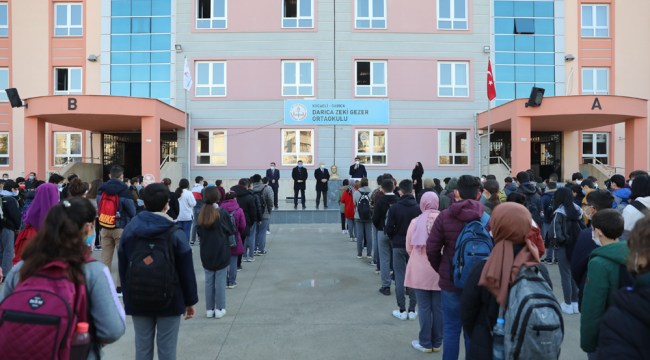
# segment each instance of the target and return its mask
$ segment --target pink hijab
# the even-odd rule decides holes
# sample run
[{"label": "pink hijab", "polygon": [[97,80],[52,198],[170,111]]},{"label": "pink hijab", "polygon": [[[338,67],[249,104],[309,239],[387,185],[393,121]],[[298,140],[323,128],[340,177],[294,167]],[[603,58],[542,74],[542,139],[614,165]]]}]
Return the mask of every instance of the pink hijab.
[{"label": "pink hijab", "polygon": [[427,225],[429,218],[429,214],[433,213],[438,214],[439,198],[435,192],[425,192],[420,200],[420,206],[422,213],[416,220],[413,233],[411,240],[412,245],[419,255],[421,253],[422,247],[426,247],[426,243],[429,235],[429,229]]}]

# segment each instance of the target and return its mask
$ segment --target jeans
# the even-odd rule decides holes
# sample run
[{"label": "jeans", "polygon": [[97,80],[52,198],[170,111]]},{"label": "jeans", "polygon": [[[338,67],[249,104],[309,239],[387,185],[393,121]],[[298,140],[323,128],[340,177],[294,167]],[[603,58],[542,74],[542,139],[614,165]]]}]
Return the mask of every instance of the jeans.
[{"label": "jeans", "polygon": [[[548,260],[552,260],[553,258],[554,251],[553,246],[550,246],[546,247],[546,259]],[[546,223],[544,222],[542,230],[542,234],[541,234],[544,241],[546,239],[546,235],[551,225],[551,223]]]},{"label": "jeans", "polygon": [[230,264],[228,268],[227,283],[236,283],[237,274],[237,270],[239,255],[231,255]]},{"label": "jeans", "polygon": [[[364,238],[371,237],[372,235],[372,222],[356,222],[357,244],[358,256],[362,256],[363,245],[364,243]],[[367,239],[367,256],[371,256],[372,252],[372,238]],[[364,233],[364,228],[366,232]]]},{"label": "jeans", "polygon": [[277,182],[274,184],[270,184],[271,189],[272,188],[274,195],[274,207],[277,208],[278,208],[278,197],[279,185]]},{"label": "jeans", "polygon": [[252,257],[253,259],[256,246],[257,233],[258,225],[256,222],[251,228],[250,233],[246,238],[246,240],[244,244],[244,257],[248,254],[251,259]]},{"label": "jeans", "polygon": [[[462,327],[459,310],[460,306],[461,292],[452,292],[441,289],[443,316],[443,330],[444,334],[443,343],[443,360],[457,360],[459,356],[460,338]],[[470,343],[470,340],[467,334],[463,332],[465,343],[465,353],[467,355]]]},{"label": "jeans", "polygon": [[[405,289],[404,285],[406,268],[409,258],[408,253],[405,248],[393,248],[394,265],[395,283],[395,289],[398,307],[400,311],[405,310]],[[414,311],[417,303],[415,291],[411,291],[409,297],[409,305],[408,310],[409,312]]]},{"label": "jeans", "polygon": [[260,225],[255,225],[257,228],[256,240],[257,248],[258,246],[260,252],[264,252],[265,250],[266,238],[267,234],[266,233],[268,229],[270,221],[270,219],[263,219]]},{"label": "jeans", "polygon": [[205,275],[205,288],[206,310],[225,309],[226,305],[226,298],[225,294],[226,286],[226,282],[228,267],[217,271],[213,271],[204,269]]},{"label": "jeans", "polygon": [[301,194],[301,202],[303,207],[305,207],[306,200],[305,195],[305,190],[294,190],[294,205],[297,206],[298,204],[298,197],[299,191]]},{"label": "jeans", "polygon": [[355,220],[353,219],[346,219],[348,225],[349,233],[350,238],[355,238]]},{"label": "jeans", "polygon": [[317,190],[316,205],[318,207],[320,203],[321,195],[322,194],[323,199],[323,203],[326,208],[327,206],[327,190],[323,191],[321,191]]},{"label": "jeans", "polygon": [[196,239],[197,233],[197,222],[198,216],[200,212],[200,207],[198,210],[195,206],[193,209],[193,211],[192,230],[191,231],[191,243],[194,243]]},{"label": "jeans", "polygon": [[578,288],[576,284],[571,275],[570,261],[566,258],[566,251],[565,247],[561,247],[554,252],[558,261],[560,272],[564,301],[566,304],[577,303],[578,301]]},{"label": "jeans", "polygon": [[341,213],[341,220],[342,230],[346,230],[347,229],[346,226],[346,221],[345,214],[343,213]]},{"label": "jeans", "polygon": [[177,221],[177,225],[182,228],[186,236],[186,238],[189,244],[189,242],[191,233],[192,223],[193,221],[191,220],[189,221]]},{"label": "jeans", "polygon": [[587,359],[590,360],[597,360],[598,358],[598,349],[596,349],[596,351],[592,353],[587,353]]},{"label": "jeans", "polygon": [[373,225],[373,230],[372,247],[374,251],[373,261],[379,265],[379,260],[378,241],[378,232],[377,228]]},{"label": "jeans", "polygon": [[390,287],[391,283],[390,270],[391,270],[390,261],[393,252],[392,243],[389,237],[385,235],[384,231],[378,231],[378,250],[380,262],[381,278],[383,288]]},{"label": "jeans", "polygon": [[420,329],[419,338],[419,342],[421,346],[428,349],[435,348],[440,348],[443,340],[443,313],[441,299],[441,291],[436,291],[415,289],[419,314]]},{"label": "jeans", "polygon": [[[114,251],[117,251],[119,248],[120,239],[124,229],[114,228],[116,229],[104,229],[104,228],[100,230],[102,247],[101,260],[104,265],[106,265],[109,271],[111,270],[112,262]],[[121,287],[120,275],[117,275],[116,283],[116,287]]]},{"label": "jeans", "polygon": [[151,316],[132,316],[135,333],[136,360],[153,360],[154,352],[154,336],[156,339],[159,360],[176,360],[177,345],[181,316],[149,317]]},{"label": "jeans", "polygon": [[[1,266],[3,274],[6,278],[10,271],[13,267],[14,249],[15,240],[14,232],[5,228],[0,231],[0,252]],[[119,276],[118,279],[119,282]]]}]

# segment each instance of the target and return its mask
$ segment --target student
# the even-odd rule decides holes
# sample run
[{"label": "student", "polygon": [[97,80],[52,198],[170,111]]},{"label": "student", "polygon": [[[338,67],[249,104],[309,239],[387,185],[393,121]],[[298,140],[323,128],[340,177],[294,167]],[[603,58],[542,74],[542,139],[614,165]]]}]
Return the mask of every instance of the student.
[{"label": "student", "polygon": [[572,189],[574,185],[580,185],[583,179],[583,177],[582,173],[578,172],[572,174],[572,181],[566,183],[565,187]]},{"label": "student", "polygon": [[618,210],[621,214],[624,209],[631,201],[630,199],[631,195],[631,188],[625,188],[625,184],[626,186],[624,175],[616,174],[611,177],[611,190],[614,197],[615,202],[613,208]]},{"label": "student", "polygon": [[541,196],[537,192],[537,188],[532,179],[530,173],[521,171],[517,174],[516,181],[518,185],[517,192],[525,195],[527,200],[526,202],[526,206],[530,213],[533,219],[536,223],[540,229],[543,225],[543,221],[540,213],[542,205],[541,204]]},{"label": "student", "polygon": [[601,322],[598,346],[598,358],[603,360],[612,359],[641,360],[647,359],[650,352],[650,342],[647,337],[650,332],[650,319],[647,312],[650,307],[650,216],[639,220],[629,235],[627,243],[630,253],[627,259],[627,270],[637,274],[636,280],[633,287],[620,290],[613,294],[610,306]]},{"label": "student", "polygon": [[440,180],[436,178],[433,178],[434,184],[434,189],[439,196],[443,190],[442,186],[441,188]]},{"label": "student", "polygon": [[650,207],[650,178],[646,175],[640,175],[635,178],[632,186],[631,187],[631,198],[635,200],[628,206],[626,206],[622,214],[625,220],[625,231],[630,232],[634,227],[637,221],[646,216]]},{"label": "student", "polygon": [[344,206],[345,217],[347,222],[350,238],[350,242],[355,241],[357,234],[355,234],[356,229],[355,228],[355,205],[353,195],[357,190],[351,183],[343,194],[340,201]]},{"label": "student", "polygon": [[267,231],[269,227],[271,214],[273,210],[273,190],[269,187],[263,184],[261,175],[255,174],[252,178],[252,195],[259,198],[261,209],[260,207],[258,222],[255,226],[255,239],[254,246],[258,249],[254,252],[254,256],[263,256],[267,254],[266,247],[266,241]]},{"label": "student", "polygon": [[168,190],[163,184],[155,183],[144,188],[143,198],[147,211],[142,212],[135,217],[124,230],[122,237],[122,243],[118,251],[119,275],[123,283],[128,284],[127,278],[127,270],[132,262],[138,260],[133,258],[133,252],[137,239],[159,238],[169,231],[173,231],[173,236],[174,267],[177,272],[178,279],[175,294],[167,307],[161,310],[150,310],[132,306],[130,291],[136,290],[124,287],[124,307],[127,315],[131,315],[135,332],[136,359],[153,359],[155,337],[159,358],[176,359],[177,344],[181,315],[185,315],[185,321],[195,316],[195,305],[198,301],[197,287],[192,256],[192,252],[184,231],[176,226],[173,221],[166,213],[168,206]]},{"label": "student", "polygon": [[[354,218],[356,229],[355,229],[357,236],[357,258],[362,259],[362,251],[364,247],[364,243],[367,243],[367,258],[372,259],[373,242],[372,235],[372,219],[371,217],[363,219],[360,217],[359,208],[359,204],[363,196],[366,196],[369,206],[370,195],[372,191],[368,185],[368,179],[364,177],[360,182],[360,188],[353,195],[353,199],[355,207]],[[369,217],[372,214],[368,214]]]},{"label": "student", "polygon": [[225,199],[226,194],[225,190],[222,186],[223,182],[222,180],[216,180],[215,182],[215,186],[216,186],[220,193],[220,201],[218,205],[221,205],[221,201],[222,203]]},{"label": "student", "polygon": [[[535,222],[533,220],[531,230],[527,238],[537,247],[540,257],[545,253],[546,249],[544,243],[544,241],[541,236],[541,231]],[[527,199],[524,194],[520,193],[512,193],[507,196],[506,202],[515,202],[520,204],[526,207]]]},{"label": "student", "polygon": [[83,197],[89,189],[87,183],[84,183],[81,179],[77,177],[78,178],[73,178],[69,184],[68,189],[69,198],[70,197]]},{"label": "student", "polygon": [[[85,198],[72,198],[54,206],[44,219],[41,229],[36,236],[29,241],[22,252],[22,260],[8,274],[0,295],[0,302],[11,299],[10,295],[15,291],[20,291],[22,282],[33,276],[46,265],[62,260],[67,267],[67,271],[60,268],[69,281],[79,286],[85,285],[88,308],[86,313],[90,315],[95,330],[91,340],[91,349],[88,359],[99,359],[103,356],[102,347],[115,342],[125,333],[126,327],[125,314],[115,292],[110,270],[99,261],[88,261],[87,255],[89,247],[94,241],[94,224],[96,216],[95,207]],[[34,352],[32,359],[43,358],[43,353],[40,348],[21,349]],[[28,355],[21,351],[21,355],[29,357]],[[15,352],[19,344],[15,344]]]},{"label": "student", "polygon": [[485,207],[485,212],[491,215],[493,210],[498,205],[502,203],[499,196],[500,188],[498,182],[495,180],[487,180],[484,184],[484,190],[483,195],[484,195],[481,199],[485,198],[485,202],[481,201]]},{"label": "student", "polygon": [[441,211],[450,207],[450,205],[456,202],[455,193],[457,186],[458,178],[454,177],[449,180],[449,181],[445,190],[441,193],[440,200],[440,204],[439,209]]},{"label": "student", "polygon": [[189,182],[186,178],[179,181],[179,187],[176,189],[175,194],[179,202],[179,213],[177,219],[177,224],[184,230],[188,244],[191,237],[191,231],[193,219],[193,208],[196,204],[196,199],[193,194],[189,189]]},{"label": "student", "polygon": [[138,194],[139,190],[137,186],[139,179],[138,177],[134,177],[131,179],[131,183],[129,187],[130,190],[132,195],[132,198],[137,208],[138,204],[137,201],[139,198]]},{"label": "student", "polygon": [[165,177],[162,182],[169,190],[169,208],[167,214],[175,221],[176,221],[180,211],[178,198],[175,192],[171,191],[171,187],[172,183],[171,179]]},{"label": "student", "polygon": [[[99,187],[103,184],[103,180],[99,179],[95,179],[92,183],[89,190],[86,194],[86,198],[92,203],[96,210],[98,210],[97,198],[97,194]],[[100,228],[98,219],[96,219],[95,224],[96,237],[94,247],[94,251],[101,251],[101,247]]]},{"label": "student", "polygon": [[14,256],[15,232],[20,228],[22,221],[18,204],[16,197],[19,191],[17,183],[12,180],[9,180],[4,183],[3,189],[0,193],[3,215],[2,228],[0,232],[0,257],[2,274],[8,274],[13,266],[12,260]]},{"label": "student", "polygon": [[192,209],[192,226],[190,236],[190,245],[194,246],[196,239],[198,226],[197,221],[199,213],[205,203],[203,199],[203,192],[205,187],[203,183],[204,183],[202,175],[195,178],[195,183],[191,191],[193,196],[195,200],[195,204]]},{"label": "student", "polygon": [[259,221],[257,216],[258,214],[255,199],[248,189],[250,184],[249,179],[243,178],[239,180],[238,185],[233,186],[230,190],[234,192],[237,196],[236,199],[245,216],[246,223],[246,227],[242,235],[242,240],[244,244],[244,254],[238,257],[238,270],[241,266],[241,261],[250,262],[254,261],[254,248],[249,249],[250,257],[245,257],[246,253],[246,249],[249,244],[248,238],[252,236],[251,230],[255,224]]},{"label": "student", "polygon": [[[453,194],[457,201],[451,204],[450,208],[442,211],[435,222],[427,240],[427,256],[432,267],[440,276],[439,285],[441,289],[443,313],[444,332],[443,343],[443,360],[454,360],[458,358],[462,326],[459,309],[462,289],[457,288],[451,278],[449,261],[454,257],[456,242],[462,230],[467,222],[479,221],[483,216],[485,206],[474,200],[478,197],[480,181],[472,175],[462,175],[457,182],[457,187]],[[469,335],[465,333],[465,340],[466,354],[469,350]]]},{"label": "student", "polygon": [[[400,188],[402,195],[398,202],[391,206],[386,216],[385,233],[392,240],[393,254],[393,266],[395,278],[395,288],[398,310],[393,311],[393,315],[401,320],[415,320],[417,313],[415,309],[416,301],[415,291],[410,292],[404,284],[406,269],[409,260],[409,256],[406,250],[406,237],[411,221],[419,216],[422,212],[415,199],[414,195],[413,182],[410,180],[402,180],[400,183]],[[409,302],[408,315],[406,311],[405,293],[409,293]]]},{"label": "student", "polygon": [[492,359],[493,343],[491,332],[499,315],[499,307],[506,307],[508,293],[523,264],[528,267],[537,266],[544,280],[552,287],[551,279],[545,266],[540,264],[539,255],[536,247],[527,237],[531,227],[532,217],[525,207],[520,204],[512,202],[508,202],[498,206],[494,211],[490,221],[491,229],[495,245],[489,258],[475,263],[468,276],[460,302],[460,316],[464,330],[470,339],[466,359]]},{"label": "student", "polygon": [[443,317],[441,301],[441,294],[439,284],[439,276],[431,266],[426,255],[426,242],[432,227],[439,213],[438,209],[439,199],[435,192],[427,192],[421,197],[420,205],[421,215],[410,222],[406,239],[406,247],[409,257],[405,278],[405,286],[414,289],[419,310],[419,317],[420,327],[419,340],[412,341],[412,345],[415,349],[426,353],[433,352],[439,352],[442,344],[443,332]]},{"label": "student", "polygon": [[580,205],[583,210],[584,223],[588,225],[589,220],[586,218],[586,214],[584,214],[584,210],[586,202],[586,197],[590,192],[595,191],[595,186],[594,184],[591,180],[587,179],[583,181],[582,181],[580,185],[582,189],[582,195],[584,196],[581,201]]},{"label": "student", "polygon": [[230,249],[231,256],[228,271],[228,276],[226,286],[227,289],[233,289],[238,286],[236,282],[237,274],[237,265],[239,256],[244,254],[244,249],[241,234],[246,230],[246,221],[244,213],[237,202],[237,196],[235,192],[229,191],[226,195],[225,200],[221,202],[221,207],[234,216],[238,242],[236,247]]},{"label": "student", "polygon": [[67,183],[62,187],[61,188],[61,199],[65,199],[69,197],[69,187],[70,183],[74,178],[78,178],[78,175],[74,173],[71,173],[67,178]]},{"label": "student", "polygon": [[423,181],[423,186],[422,190],[417,193],[416,194],[417,196],[416,200],[419,205],[420,201],[420,200],[423,195],[427,192],[436,192],[436,195],[440,196],[439,195],[439,194],[435,188],[435,183],[433,179],[429,178],[425,178]]},{"label": "student", "polygon": [[393,254],[393,248],[391,240],[385,232],[385,226],[387,213],[391,206],[395,204],[399,201],[399,197],[394,194],[394,184],[392,179],[385,177],[381,184],[383,195],[377,203],[373,215],[373,224],[378,230],[378,248],[380,263],[379,268],[380,270],[382,286],[380,287],[379,292],[386,296],[390,296],[391,277],[390,273],[393,268],[392,264]]},{"label": "student", "polygon": [[626,260],[630,253],[626,243],[617,241],[624,231],[624,221],[622,215],[614,209],[604,209],[593,215],[591,226],[594,241],[603,245],[592,251],[589,263],[582,305],[582,313],[580,323],[580,342],[582,350],[588,353],[588,359],[597,359],[598,338],[601,320],[607,309],[612,303],[613,294],[620,288],[621,266],[626,266]]},{"label": "student", "polygon": [[[555,194],[557,190],[557,181],[556,183],[557,175],[552,173],[550,178],[541,200],[542,205],[543,217],[542,238],[546,240],[546,235],[550,227],[553,218],[552,213],[552,209],[550,208],[551,202],[554,198]],[[555,260],[553,259],[554,251],[553,247],[548,247],[545,260],[542,260],[547,264],[557,264],[557,257]]]},{"label": "student", "polygon": [[[347,222],[346,221],[345,210],[346,204],[341,202],[344,192],[348,189],[349,185],[349,181],[348,179],[344,179],[342,183],[342,186],[339,187],[338,200],[339,207],[341,219],[342,233],[343,234],[348,234]],[[354,233],[354,230],[352,230],[352,233]]]},{"label": "student", "polygon": [[225,293],[227,282],[227,273],[231,260],[230,244],[228,237],[237,233],[230,220],[230,216],[227,210],[215,207],[219,199],[219,191],[215,188],[206,188],[202,198],[205,202],[199,213],[197,222],[199,235],[202,240],[200,246],[200,255],[205,274],[205,293],[207,317],[222,318],[226,313],[226,300]]},{"label": "student", "polygon": [[21,254],[24,247],[36,233],[41,230],[46,215],[50,209],[59,203],[58,190],[54,184],[44,184],[36,189],[34,200],[27,211],[23,216],[23,220],[25,224],[26,229],[31,229],[33,230],[22,231],[19,235],[15,242],[15,255],[13,261],[14,266],[21,260]]}]

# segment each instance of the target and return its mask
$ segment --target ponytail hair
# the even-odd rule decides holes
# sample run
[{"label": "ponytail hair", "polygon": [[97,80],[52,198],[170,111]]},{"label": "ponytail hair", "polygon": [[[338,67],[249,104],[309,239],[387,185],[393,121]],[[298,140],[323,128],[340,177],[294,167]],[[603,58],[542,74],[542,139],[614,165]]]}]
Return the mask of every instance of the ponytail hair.
[{"label": "ponytail hair", "polygon": [[225,200],[227,200],[236,199],[237,197],[236,193],[233,191],[228,191],[225,196]]},{"label": "ponytail hair", "polygon": [[489,202],[492,204],[493,208],[500,204],[501,204],[501,202],[499,198],[498,193],[500,189],[498,182],[495,180],[488,180],[484,183],[484,187],[490,194]]},{"label": "ponytail hair", "polygon": [[171,179],[167,178],[164,178],[162,181],[163,184],[168,187],[171,186],[172,183]]},{"label": "ponytail hair", "polygon": [[215,187],[207,187],[203,192],[203,198],[205,202],[200,211],[197,221],[197,225],[206,228],[210,227],[211,225],[220,220],[220,215],[217,209],[213,205],[218,203],[220,198],[220,194],[219,190]]},{"label": "ponytail hair", "polygon": [[49,209],[45,218],[41,229],[25,246],[21,254],[24,263],[20,270],[19,282],[24,281],[52,261],[61,260],[67,263],[67,278],[75,284],[84,284],[83,266],[86,262],[86,258],[89,248],[85,241],[83,230],[88,223],[94,223],[96,215],[95,208],[89,200],[81,197],[72,197]]},{"label": "ponytail hair", "polygon": [[185,189],[189,189],[189,182],[188,180],[183,178],[179,182],[179,186],[175,191],[176,196],[179,198],[181,197],[184,188]]}]

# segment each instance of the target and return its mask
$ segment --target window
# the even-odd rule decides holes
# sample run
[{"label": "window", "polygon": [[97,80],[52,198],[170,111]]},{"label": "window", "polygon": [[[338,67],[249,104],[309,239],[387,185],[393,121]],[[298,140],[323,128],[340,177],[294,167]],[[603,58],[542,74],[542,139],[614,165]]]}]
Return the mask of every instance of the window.
[{"label": "window", "polygon": [[378,29],[383,29],[387,28],[386,19],[386,0],[355,0],[356,8],[355,28],[362,29],[367,29],[371,28]]},{"label": "window", "polygon": [[438,62],[438,96],[443,97],[468,97],[469,93],[468,76],[468,63],[464,62]]},{"label": "window", "polygon": [[313,89],[313,61],[282,61],[282,96],[312,96],[314,92]]},{"label": "window", "polygon": [[438,7],[437,11],[438,21],[438,29],[453,30],[468,30],[467,0],[438,0]]},{"label": "window", "polygon": [[367,165],[387,165],[387,129],[377,130],[372,129],[370,130],[356,130],[356,154],[360,159],[360,163]]},{"label": "window", "polygon": [[8,7],[7,3],[0,3],[0,36],[8,36]]},{"label": "window", "polygon": [[609,5],[582,5],[581,26],[581,37],[609,37]]},{"label": "window", "polygon": [[582,95],[608,95],[608,68],[582,68]]},{"label": "window", "polygon": [[469,165],[469,144],[468,140],[469,136],[469,131],[441,130],[439,133],[439,165]]},{"label": "window", "polygon": [[198,29],[227,29],[227,0],[198,0],[196,27]]},{"label": "window", "polygon": [[227,160],[226,156],[227,152],[227,130],[198,130],[196,133],[196,142],[197,146],[196,157],[196,165],[210,165],[223,166],[227,165]]},{"label": "window", "polygon": [[283,11],[282,28],[313,28],[313,0],[283,0]]},{"label": "window", "polygon": [[516,18],[514,22],[515,26],[514,27],[514,34],[535,34],[535,21],[534,19],[522,18]]},{"label": "window", "polygon": [[0,102],[4,102],[8,101],[8,98],[5,90],[3,89],[8,89],[9,87],[9,73],[8,68],[0,68]]},{"label": "window", "polygon": [[226,96],[226,62],[197,62],[195,71],[196,77],[195,92],[197,97],[222,97]]},{"label": "window", "polygon": [[387,61],[356,61],[356,88],[355,92],[356,96],[387,96]]},{"label": "window", "polygon": [[55,68],[55,95],[78,94],[82,94],[82,68]]},{"label": "window", "polygon": [[4,133],[0,133],[0,167],[5,166],[9,166],[9,133],[5,132]]},{"label": "window", "polygon": [[83,36],[82,9],[82,3],[77,3],[67,4],[55,3],[55,36]]},{"label": "window", "polygon": [[302,160],[304,165],[314,165],[313,146],[314,137],[313,134],[313,130],[295,129],[284,129],[282,132],[282,142],[283,146],[282,151],[282,164],[286,166],[297,165],[298,160]]},{"label": "window", "polygon": [[82,132],[54,132],[54,165],[62,165],[68,162],[82,162]]},{"label": "window", "polygon": [[601,163],[608,165],[609,133],[582,133],[582,150],[583,164],[594,164],[594,158]]}]

